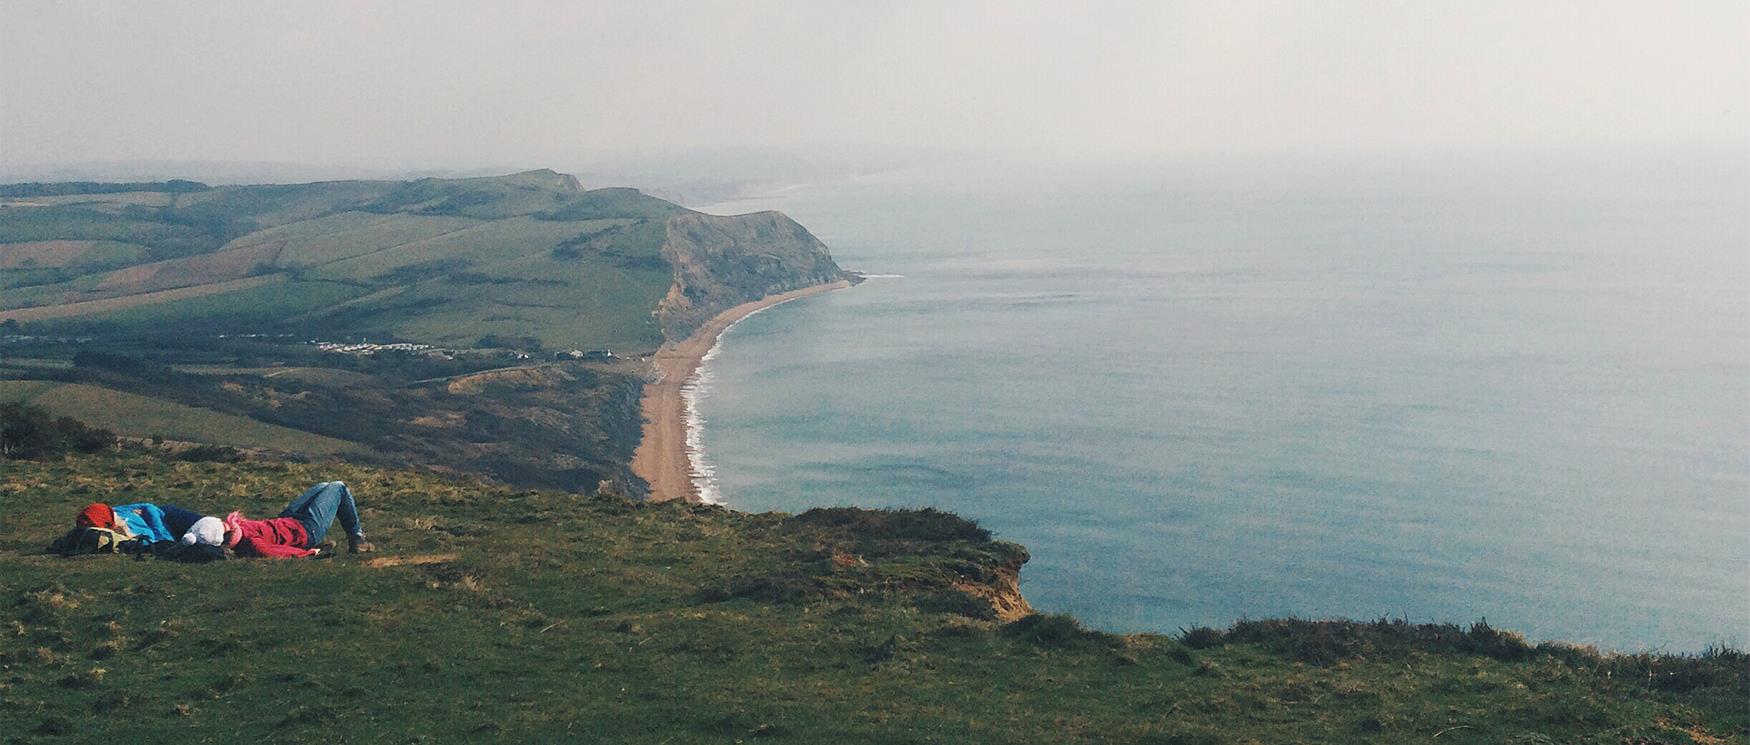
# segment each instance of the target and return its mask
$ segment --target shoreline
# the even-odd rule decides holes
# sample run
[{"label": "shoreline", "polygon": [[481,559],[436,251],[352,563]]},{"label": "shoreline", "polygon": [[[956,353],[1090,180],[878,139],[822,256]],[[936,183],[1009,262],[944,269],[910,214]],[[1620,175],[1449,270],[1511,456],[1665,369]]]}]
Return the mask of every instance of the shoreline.
[{"label": "shoreline", "polygon": [[641,402],[643,433],[630,465],[632,471],[650,485],[648,501],[656,502],[680,499],[689,502],[702,502],[702,496],[696,482],[696,454],[690,442],[689,390],[705,359],[726,330],[749,315],[785,302],[850,286],[848,279],[768,296],[732,307],[713,317],[686,339],[676,343],[664,345],[651,359],[658,374],[657,381],[646,384]]}]

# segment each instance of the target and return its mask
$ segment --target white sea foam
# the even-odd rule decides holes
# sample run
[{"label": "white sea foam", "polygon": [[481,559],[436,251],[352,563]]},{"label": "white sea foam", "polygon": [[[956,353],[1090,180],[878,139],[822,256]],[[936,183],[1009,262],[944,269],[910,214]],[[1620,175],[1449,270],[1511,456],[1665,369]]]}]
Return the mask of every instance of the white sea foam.
[{"label": "white sea foam", "polygon": [[710,504],[724,504],[723,497],[716,475],[715,468],[708,458],[703,447],[703,429],[706,421],[700,412],[699,403],[702,397],[710,392],[713,378],[709,364],[717,358],[728,334],[743,321],[764,311],[799,298],[790,298],[755,310],[732,323],[721,332],[716,341],[701,359],[699,366],[682,387],[683,419],[686,429],[685,444],[689,466],[689,476],[702,502]]},{"label": "white sea foam", "polygon": [[700,367],[682,388],[684,411],[683,417],[686,429],[685,443],[689,467],[689,476],[702,501],[709,504],[722,504],[722,494],[717,482],[715,468],[706,457],[702,445],[703,428],[705,421],[699,410],[698,402],[701,396],[709,392],[712,375],[706,366],[717,354],[719,346],[714,345],[702,359]]}]

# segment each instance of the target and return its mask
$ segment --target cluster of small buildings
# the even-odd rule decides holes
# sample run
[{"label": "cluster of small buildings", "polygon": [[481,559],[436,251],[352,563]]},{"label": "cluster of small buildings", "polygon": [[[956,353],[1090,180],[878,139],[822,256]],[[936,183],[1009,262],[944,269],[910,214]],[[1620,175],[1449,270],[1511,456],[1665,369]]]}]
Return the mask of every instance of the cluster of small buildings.
[{"label": "cluster of small buildings", "polygon": [[[306,343],[326,352],[364,356],[385,352],[399,352],[453,360],[458,356],[489,354],[500,355],[508,359],[521,360],[534,359],[530,353],[516,350],[461,350],[437,347],[427,344],[405,343],[334,342],[330,341],[310,340]],[[599,361],[619,359],[611,350],[603,349],[582,350],[581,348],[552,353],[552,361]]]},{"label": "cluster of small buildings", "polygon": [[384,352],[398,352],[422,354],[426,356],[454,358],[455,350],[437,348],[431,345],[414,343],[394,343],[382,344],[363,342],[333,342],[310,340],[308,344],[315,346],[321,351],[366,356]]},{"label": "cluster of small buildings", "polygon": [[434,349],[432,345],[412,343],[394,343],[386,344],[364,343],[327,342],[313,340],[308,342],[323,351],[357,354],[370,354],[383,351],[419,352]]},{"label": "cluster of small buildings", "polygon": [[556,352],[553,356],[554,361],[575,360],[606,360],[615,359],[616,355],[612,351],[604,349],[584,350],[574,349],[568,351]]}]

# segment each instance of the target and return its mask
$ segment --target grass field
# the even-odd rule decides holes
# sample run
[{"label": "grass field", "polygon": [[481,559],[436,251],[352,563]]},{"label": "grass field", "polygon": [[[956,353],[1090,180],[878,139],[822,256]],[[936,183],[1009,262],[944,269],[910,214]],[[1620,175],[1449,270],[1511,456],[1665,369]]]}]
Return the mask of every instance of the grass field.
[{"label": "grass field", "polygon": [[[235,296],[261,287],[283,282],[283,276],[264,276],[246,278],[95,300],[35,305],[0,312],[0,320],[11,319],[21,321],[52,321],[58,319],[76,319],[85,323],[115,322],[120,323],[139,322],[154,323],[166,318],[179,318],[178,313],[185,308],[218,307],[229,316],[239,300]],[[198,298],[219,298],[198,303]],[[135,308],[145,308],[137,313],[128,312]],[[51,323],[43,329],[54,330]]]},{"label": "grass field", "polygon": [[57,317],[52,314],[60,305],[1,313],[43,323],[35,327],[46,332],[100,328],[155,330],[173,326],[197,333],[236,332],[255,332],[278,328],[289,316],[326,310],[361,295],[360,288],[332,282],[288,280],[282,275],[245,278],[220,285],[206,285],[154,293],[152,303],[130,296],[84,304],[85,312],[75,316]]},{"label": "grass field", "polygon": [[316,367],[240,367],[225,365],[183,365],[175,368],[182,371],[208,375],[252,375],[266,378],[291,380],[323,386],[344,386],[368,382],[372,378],[368,374],[347,370]]},{"label": "grass field", "polygon": [[[1200,630],[1181,641],[1160,635],[1110,636],[1051,615],[1004,623],[954,586],[982,582],[987,567],[1017,555],[956,518],[928,513],[817,512],[795,517],[500,488],[348,466],[173,463],[149,454],[10,463],[0,476],[7,530],[0,535],[1,596],[0,736],[12,742],[338,741],[342,742],[925,743],[1591,743],[1724,743],[1750,737],[1750,669],[1741,653],[1704,658],[1606,657],[1557,646],[1530,647],[1501,632],[1367,624],[1248,624],[1227,633]],[[199,565],[98,556],[67,559],[36,554],[85,502],[151,499],[205,511],[270,515],[313,482],[339,478],[353,486],[378,555],[314,561],[249,560]]]},{"label": "grass field", "polygon": [[[240,238],[237,243],[265,243],[288,240],[279,258],[280,265],[287,267],[319,267],[403,245],[415,243],[484,224],[478,220],[457,217],[347,212],[340,215],[283,226]],[[302,233],[285,239],[277,237],[286,233]],[[341,272],[341,277],[354,277]],[[322,223],[315,227],[309,223]]]},{"label": "grass field", "polygon": [[123,265],[144,260],[148,254],[145,247],[114,241],[66,240],[0,244],[0,270],[21,270],[75,267],[102,267]]},{"label": "grass field", "polygon": [[[662,343],[662,329],[650,316],[675,280],[661,254],[663,218],[685,210],[630,189],[580,190],[572,179],[548,170],[492,178],[217,188],[178,194],[174,208],[166,192],[83,193],[43,198],[45,206],[0,208],[0,243],[13,242],[0,261],[21,266],[10,274],[0,317],[36,323],[38,332],[119,333],[154,331],[168,323],[188,323],[191,333],[295,328],[313,335],[358,333],[466,347],[486,335],[539,338],[547,348],[609,348],[625,352],[645,352]],[[111,241],[130,236],[140,244],[127,253]]]},{"label": "grass field", "polygon": [[115,209],[128,205],[137,205],[153,207],[168,206],[171,197],[170,193],[158,191],[134,191],[93,194],[72,194],[30,197],[0,200],[0,204],[11,203],[52,206],[86,206],[98,209]]},{"label": "grass field", "polygon": [[[366,280],[380,278],[400,268],[419,265],[451,266],[454,270],[530,253],[550,251],[554,245],[582,229],[575,224],[548,222],[519,217],[463,226],[417,240],[407,241],[374,239],[372,244],[381,248],[348,258],[327,262],[316,269],[315,274],[326,278]],[[448,218],[425,218],[402,215],[402,219],[434,220]]]},{"label": "grass field", "polygon": [[0,400],[33,404],[60,416],[71,416],[128,437],[160,436],[173,440],[208,443],[241,447],[260,447],[312,455],[329,455],[360,448],[356,443],[256,421],[242,416],[217,412],[96,386],[45,381],[0,381]]}]

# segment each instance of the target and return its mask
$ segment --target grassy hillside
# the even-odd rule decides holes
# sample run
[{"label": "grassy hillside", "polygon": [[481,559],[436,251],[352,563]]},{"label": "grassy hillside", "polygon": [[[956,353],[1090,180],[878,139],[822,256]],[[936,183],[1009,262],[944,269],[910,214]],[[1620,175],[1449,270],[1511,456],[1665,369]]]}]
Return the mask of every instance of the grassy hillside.
[{"label": "grassy hillside", "polygon": [[405,352],[352,357],[246,338],[212,340],[209,347],[187,346],[153,337],[136,344],[109,343],[109,352],[81,350],[68,365],[49,358],[1,358],[0,398],[26,401],[134,436],[162,435],[171,439],[244,447],[262,447],[314,457],[341,453],[350,459],[479,474],[515,484],[593,491],[606,479],[628,494],[642,493],[626,469],[639,435],[638,395],[644,369],[637,361],[525,361],[510,367],[497,355],[444,360]]},{"label": "grassy hillside", "polygon": [[[714,312],[765,294],[840,278],[825,249],[799,225],[773,213],[732,218],[701,215],[627,188],[585,190],[571,177],[544,170],[499,177],[208,188],[197,184],[40,184],[0,186],[0,317],[29,322],[36,333],[123,334],[172,321],[198,333],[292,332],[306,336],[359,335],[464,347],[487,335],[531,336],[549,349],[604,348],[639,354],[687,331]],[[690,312],[672,320],[676,300]]]},{"label": "grassy hillside", "polygon": [[296,332],[306,336],[362,335],[465,347],[490,334],[534,337],[548,348],[611,348],[627,352],[650,351],[663,340],[653,313],[676,279],[662,252],[665,220],[685,210],[629,189],[583,190],[573,178],[544,170],[493,178],[204,188],[188,192],[102,190],[99,185],[39,185],[1,188],[0,202],[0,267],[6,268],[0,316],[32,323],[38,333],[124,333],[172,322],[202,333]]},{"label": "grassy hillside", "polygon": [[132,394],[92,385],[43,381],[0,381],[0,402],[19,402],[41,407],[58,416],[72,416],[125,437],[157,437],[238,447],[258,447],[290,452],[324,455],[363,450],[360,444],[260,422],[247,417],[179,404],[162,399]]},{"label": "grassy hillside", "polygon": [[[1549,644],[1534,648],[1493,629],[1376,624],[1248,623],[1227,631],[1195,630],[1182,639],[1090,633],[1060,615],[1003,622],[967,590],[1002,589],[1024,551],[947,514],[829,510],[790,516],[506,489],[351,466],[174,463],[138,453],[7,464],[0,480],[7,529],[0,535],[0,631],[0,737],[10,742],[184,742],[210,739],[385,742],[602,742],[1099,743],[1721,743],[1750,738],[1750,667],[1742,655],[1606,657]],[[270,514],[312,482],[335,478],[353,485],[379,555],[312,561],[247,560],[201,566],[100,556],[65,559],[36,553],[88,501],[150,498],[205,510]]]},{"label": "grassy hillside", "polygon": [[[155,400],[127,399],[120,431],[174,433],[223,444],[259,445],[312,454],[335,452],[337,440],[360,444],[387,461],[458,469],[524,484],[591,490],[604,478],[640,494],[643,485],[624,467],[638,438],[641,368],[568,368],[516,373],[569,350],[607,350],[633,360],[690,331],[715,312],[763,295],[838,279],[842,274],[821,244],[796,223],[774,212],[732,218],[701,215],[627,188],[584,189],[575,179],[550,170],[496,177],[213,187],[185,182],[122,184],[65,183],[0,186],[0,376],[93,386]],[[216,369],[295,367],[333,370],[340,376],[188,375],[190,365]],[[119,354],[132,360],[92,368],[5,364],[8,355],[61,363],[87,352]],[[437,349],[316,353],[313,341],[423,344]],[[512,370],[480,394],[454,394],[441,378]],[[307,433],[300,448],[285,448],[287,428]],[[263,434],[260,442],[235,443],[243,431]]]}]

